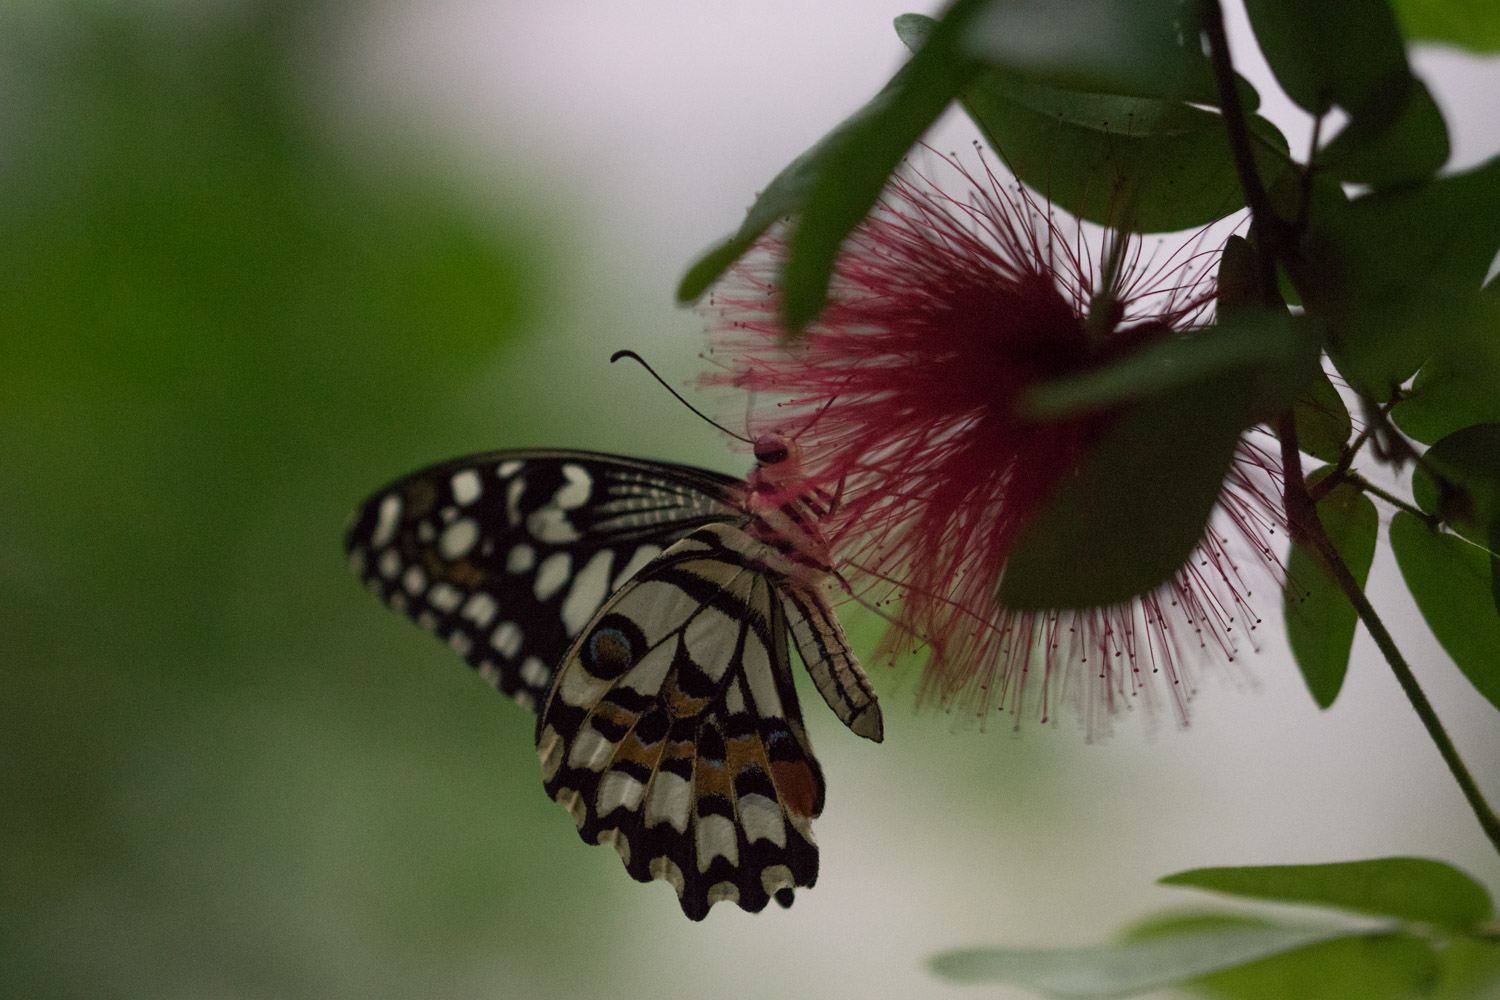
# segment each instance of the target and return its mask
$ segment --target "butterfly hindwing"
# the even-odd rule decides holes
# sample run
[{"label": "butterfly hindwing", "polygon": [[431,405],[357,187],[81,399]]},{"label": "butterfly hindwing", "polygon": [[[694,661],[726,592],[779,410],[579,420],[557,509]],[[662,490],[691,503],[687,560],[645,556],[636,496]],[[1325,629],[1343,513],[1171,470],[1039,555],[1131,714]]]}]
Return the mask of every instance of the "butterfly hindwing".
[{"label": "butterfly hindwing", "polygon": [[642,882],[661,878],[674,886],[685,914],[700,920],[714,902],[729,900],[754,913],[772,897],[789,906],[793,888],[815,883],[818,859],[810,823],[823,807],[824,784],[802,722],[791,675],[783,578],[770,573],[756,555],[770,550],[730,523],[700,527],[638,573],[601,607],[563,659],[538,723],[538,745],[547,792],[570,810],[585,842],[615,845],[631,875]]},{"label": "butterfly hindwing", "polygon": [[352,567],[376,596],[442,638],[498,688],[532,709],[544,699],[556,666],[577,634],[612,593],[668,546],[701,525],[740,517],[736,479],[691,467],[567,450],[506,450],[473,455],[425,468],[378,491],[355,512],[345,540]]}]

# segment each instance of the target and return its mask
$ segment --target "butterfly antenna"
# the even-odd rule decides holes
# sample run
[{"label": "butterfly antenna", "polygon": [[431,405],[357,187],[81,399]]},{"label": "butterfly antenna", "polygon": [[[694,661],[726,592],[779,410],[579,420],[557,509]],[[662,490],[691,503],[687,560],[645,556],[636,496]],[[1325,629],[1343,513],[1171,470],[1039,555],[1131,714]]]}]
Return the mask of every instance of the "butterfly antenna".
[{"label": "butterfly antenna", "polygon": [[680,402],[695,414],[708,423],[734,438],[744,442],[753,444],[750,438],[734,432],[725,427],[703,413],[689,402],[666,382],[642,357],[632,350],[622,349],[613,353],[610,358],[611,364],[623,357],[628,357],[636,361],[660,384]]}]

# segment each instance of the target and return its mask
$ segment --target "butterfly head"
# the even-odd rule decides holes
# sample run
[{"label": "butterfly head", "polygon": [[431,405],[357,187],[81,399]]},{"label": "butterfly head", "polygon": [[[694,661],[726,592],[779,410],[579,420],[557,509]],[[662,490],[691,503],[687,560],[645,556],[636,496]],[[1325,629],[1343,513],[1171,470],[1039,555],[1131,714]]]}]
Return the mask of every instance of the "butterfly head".
[{"label": "butterfly head", "polygon": [[789,464],[795,465],[799,457],[795,442],[787,436],[778,432],[768,432],[759,435],[753,443],[753,452],[757,463],[762,469]]}]

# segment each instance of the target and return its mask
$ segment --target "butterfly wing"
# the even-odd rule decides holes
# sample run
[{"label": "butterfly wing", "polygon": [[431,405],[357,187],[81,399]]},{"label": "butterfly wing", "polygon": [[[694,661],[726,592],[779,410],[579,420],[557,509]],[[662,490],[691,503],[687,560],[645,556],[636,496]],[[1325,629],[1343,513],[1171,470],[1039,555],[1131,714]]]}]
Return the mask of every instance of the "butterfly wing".
[{"label": "butterfly wing", "polygon": [[492,684],[530,708],[542,703],[556,666],[574,638],[612,592],[675,541],[702,525],[741,517],[738,479],[691,467],[567,450],[510,450],[478,454],[428,467],[375,492],[354,514],[345,540],[351,568],[376,596],[446,641]]},{"label": "butterfly wing", "polygon": [[546,790],[572,813],[585,842],[613,844],[636,880],[664,879],[674,886],[685,915],[697,921],[717,901],[732,900],[753,913],[773,898],[789,906],[794,887],[814,885],[818,859],[810,822],[822,809],[825,787],[803,725],[792,679],[787,642],[788,624],[777,579],[755,557],[768,549],[731,524],[705,525],[667,550],[605,603],[565,656],[538,722],[537,739]]}]

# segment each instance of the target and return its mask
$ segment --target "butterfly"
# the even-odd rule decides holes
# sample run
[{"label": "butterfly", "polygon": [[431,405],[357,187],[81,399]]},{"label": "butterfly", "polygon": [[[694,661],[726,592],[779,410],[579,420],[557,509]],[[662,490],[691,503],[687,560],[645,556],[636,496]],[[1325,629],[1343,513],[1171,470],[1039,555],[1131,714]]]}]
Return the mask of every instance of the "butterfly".
[{"label": "butterfly", "polygon": [[756,913],[772,898],[789,907],[796,888],[815,884],[819,861],[810,823],[824,808],[824,782],[797,704],[789,648],[794,644],[825,701],[851,730],[878,743],[884,732],[878,701],[828,602],[837,579],[819,524],[836,501],[822,492],[799,494],[796,441],[774,432],[753,441],[757,465],[746,481],[687,466],[583,451],[510,449],[469,456],[423,469],[380,490],[355,511],[345,540],[351,568],[377,597],[443,639],[489,682],[538,714],[535,736],[547,793],[568,810],[585,842],[613,845],[636,881],[667,880],[687,917],[700,921],[714,903],[727,900]]}]

